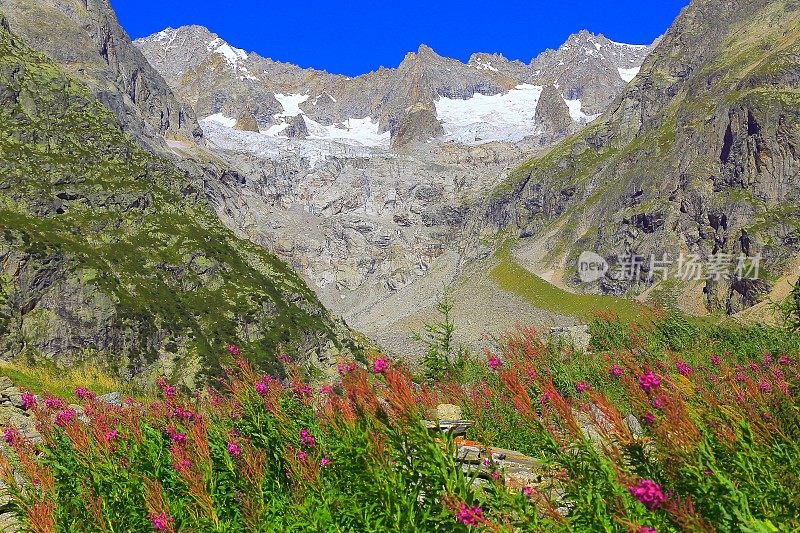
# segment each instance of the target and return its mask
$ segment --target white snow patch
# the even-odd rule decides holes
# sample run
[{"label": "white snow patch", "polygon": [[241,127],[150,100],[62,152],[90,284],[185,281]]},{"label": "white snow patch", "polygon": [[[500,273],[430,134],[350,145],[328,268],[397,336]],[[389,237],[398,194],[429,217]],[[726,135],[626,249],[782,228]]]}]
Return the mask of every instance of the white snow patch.
[{"label": "white snow patch", "polygon": [[370,117],[366,117],[359,119],[351,118],[341,123],[328,126],[324,126],[304,116],[305,123],[309,133],[309,140],[321,140],[338,141],[347,144],[375,147],[388,146],[390,141],[390,132],[379,133],[379,123]]},{"label": "white snow patch", "polygon": [[617,69],[621,78],[626,82],[630,82],[640,71],[640,67],[635,67],[631,68],[619,68]]},{"label": "white snow patch", "polygon": [[643,49],[648,48],[649,45],[633,44],[622,43],[613,41],[609,39],[610,42],[615,45],[635,49]]},{"label": "white snow patch", "polygon": [[602,45],[596,42],[593,42],[593,44],[598,51],[601,50],[602,46]]},{"label": "white snow patch", "polygon": [[[248,56],[246,52],[243,50],[231,47],[229,44],[225,43],[214,49],[214,53],[222,54],[231,66],[236,67],[239,60],[246,60]],[[218,39],[214,41],[219,41]]]},{"label": "white snow patch", "polygon": [[277,115],[280,117],[294,117],[303,113],[299,106],[302,103],[309,99],[309,95],[292,94],[286,95],[287,94],[276,93],[275,96],[284,109],[284,113]]},{"label": "white snow patch", "polygon": [[585,114],[582,110],[582,103],[579,99],[571,100],[564,99],[569,109],[569,114],[574,121],[580,124],[586,124],[594,120],[600,116],[600,114],[590,115]]},{"label": "white snow patch", "polygon": [[380,153],[385,157],[390,156],[388,150],[388,132],[386,136],[385,146],[377,147],[364,146],[354,142],[349,143],[342,140],[314,139],[291,139],[276,135],[289,124],[278,125],[260,133],[235,130],[207,117],[200,121],[207,139],[222,149],[249,152],[268,159],[294,161],[301,159],[306,160],[311,168],[331,156],[347,158],[365,158]]},{"label": "white snow patch", "polygon": [[535,133],[535,114],[542,87],[529,84],[522,84],[504,94],[486,96],[478,93],[465,100],[459,99],[441,98],[435,102],[437,116],[442,122],[445,133],[445,139],[466,144],[480,144],[493,141],[517,141]]},{"label": "white snow patch", "polygon": [[223,113],[218,113],[209,116],[202,120],[215,123],[229,128],[233,128],[237,121],[235,118],[227,118]]},{"label": "white snow patch", "polygon": [[498,69],[492,66],[491,62],[487,61],[483,61],[477,60],[476,63],[477,66],[475,68],[478,70],[489,70],[494,72],[498,72]]}]

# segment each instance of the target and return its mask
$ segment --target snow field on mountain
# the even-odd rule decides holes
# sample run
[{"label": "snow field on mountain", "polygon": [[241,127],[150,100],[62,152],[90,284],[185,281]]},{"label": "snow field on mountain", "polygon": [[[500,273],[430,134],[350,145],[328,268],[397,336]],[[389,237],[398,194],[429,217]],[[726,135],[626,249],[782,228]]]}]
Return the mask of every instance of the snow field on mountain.
[{"label": "snow field on mountain", "polygon": [[522,84],[504,94],[488,96],[477,94],[466,100],[441,97],[435,103],[437,116],[442,122],[445,133],[445,140],[474,145],[494,141],[518,141],[535,133],[535,117],[536,109],[543,87],[527,84]]}]

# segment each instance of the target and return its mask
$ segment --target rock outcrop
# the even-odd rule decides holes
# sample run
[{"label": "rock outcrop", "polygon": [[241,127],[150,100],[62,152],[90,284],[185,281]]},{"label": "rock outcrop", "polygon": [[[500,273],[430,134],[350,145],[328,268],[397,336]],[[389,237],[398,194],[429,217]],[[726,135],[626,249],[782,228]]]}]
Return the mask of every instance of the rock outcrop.
[{"label": "rock outcrop", "polygon": [[[734,313],[757,302],[769,287],[769,281],[781,275],[790,258],[800,251],[800,237],[795,221],[800,211],[800,156],[796,147],[800,145],[800,43],[796,29],[800,24],[800,5],[795,1],[770,2],[695,0],[683,12],[645,61],[639,73],[605,115],[576,136],[517,169],[488,206],[478,224],[485,235],[510,226],[526,237],[519,245],[541,248],[556,255],[550,264],[571,265],[582,250],[593,250],[619,268],[624,257],[636,256],[645,258],[628,279],[612,279],[613,271],[589,288],[615,294],[644,291],[662,277],[652,269],[649,257],[671,260],[673,276],[681,254],[694,257],[707,268],[714,256],[735,258],[727,273],[693,282],[677,278],[680,304],[700,303],[706,309]],[[761,256],[759,279],[734,280],[733,271],[738,256]],[[565,283],[574,282],[567,267]]]},{"label": "rock outcrop", "polygon": [[315,296],[288,265],[224,228],[206,201],[202,184],[178,170],[171,162],[144,151],[120,130],[115,118],[85,87],[7,30],[0,30],[0,259],[0,356],[10,359],[23,353],[69,364],[75,356],[109,358],[122,375],[141,376],[150,371],[173,373],[191,384],[198,375],[218,371],[226,342],[248,346],[258,365],[266,367],[279,348],[306,359],[333,348],[343,349],[350,344],[348,328],[331,318]]},{"label": "rock outcrop", "polygon": [[88,85],[99,101],[112,111],[121,127],[150,149],[166,151],[165,139],[176,139],[202,143],[202,133],[192,108],[178,101],[162,77],[149,63],[120,26],[108,0],[3,0],[0,9],[5,14],[12,30],[34,48],[43,52],[68,72]]}]

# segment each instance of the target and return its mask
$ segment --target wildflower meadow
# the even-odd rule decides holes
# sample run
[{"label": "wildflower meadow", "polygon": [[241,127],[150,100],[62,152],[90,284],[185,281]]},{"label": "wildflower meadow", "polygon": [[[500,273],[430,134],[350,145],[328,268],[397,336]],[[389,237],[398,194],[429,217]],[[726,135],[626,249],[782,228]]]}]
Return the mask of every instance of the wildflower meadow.
[{"label": "wildflower meadow", "polygon": [[[694,324],[680,317],[661,316],[642,325],[626,324],[609,317],[593,320],[591,353],[543,341],[534,331],[519,329],[498,340],[498,349],[478,357],[464,353],[449,362],[443,378],[433,381],[382,355],[361,363],[342,360],[335,380],[313,381],[302,367],[286,359],[281,376],[263,375],[250,366],[246,352],[230,347],[232,363],[226,374],[201,391],[180,390],[162,378],[154,395],[126,399],[121,406],[105,405],[87,388],[77,388],[72,399],[24,394],[25,407],[35,413],[40,440],[31,440],[10,427],[3,434],[7,449],[0,463],[0,475],[11,493],[13,509],[29,531],[169,532],[296,531],[617,531],[624,532],[719,531],[765,532],[800,531],[800,437],[798,340],[793,334],[769,328]],[[469,468],[457,452],[464,442],[517,451],[533,459],[534,476],[523,484],[485,457],[483,469]],[[460,406],[471,425],[463,438],[424,425],[432,410],[442,403]]]}]

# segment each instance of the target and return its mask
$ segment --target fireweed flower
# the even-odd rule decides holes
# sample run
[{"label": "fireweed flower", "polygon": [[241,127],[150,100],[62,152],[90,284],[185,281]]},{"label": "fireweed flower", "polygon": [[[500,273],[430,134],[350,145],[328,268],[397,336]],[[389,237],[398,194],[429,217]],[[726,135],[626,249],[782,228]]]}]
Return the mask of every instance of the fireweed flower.
[{"label": "fireweed flower", "polygon": [[759,390],[763,393],[769,393],[771,389],[771,384],[763,378],[759,383]]},{"label": "fireweed flower", "polygon": [[772,355],[771,354],[767,354],[765,353],[762,358],[762,363],[764,368],[767,368],[773,363],[774,359]]},{"label": "fireweed flower", "polygon": [[3,432],[3,439],[9,446],[13,445],[16,440],[19,436],[19,433],[17,429],[12,427],[6,427]]},{"label": "fireweed flower", "polygon": [[172,522],[174,520],[163,512],[157,515],[151,515],[149,518],[154,531],[160,531],[158,532],[168,531],[170,525]]},{"label": "fireweed flower", "polygon": [[389,364],[388,360],[385,358],[379,358],[374,361],[372,366],[373,372],[377,374],[385,372],[388,368]]},{"label": "fireweed flower", "polygon": [[477,506],[473,506],[471,507],[464,503],[461,503],[455,514],[456,519],[463,524],[467,526],[472,526],[477,525],[483,516],[483,512],[481,508]]},{"label": "fireweed flower", "polygon": [[746,377],[743,373],[739,372],[737,373],[736,373],[734,378],[737,383],[742,383],[746,381]]},{"label": "fireweed flower", "polygon": [[230,455],[235,458],[242,456],[242,449],[239,444],[238,440],[233,440],[227,444],[227,450]]},{"label": "fireweed flower", "polygon": [[749,365],[751,371],[755,372],[759,372],[760,369],[759,365],[754,362],[751,362]]},{"label": "fireweed flower", "polygon": [[308,453],[304,451],[301,451],[297,453],[297,457],[302,461],[303,461],[307,460],[308,456]]},{"label": "fireweed flower", "polygon": [[162,377],[157,380],[156,384],[162,391],[165,397],[169,398],[173,398],[176,396],[177,390],[175,386],[169,385],[163,377]]},{"label": "fireweed flower", "polygon": [[590,388],[589,384],[584,381],[578,381],[580,382],[576,383],[575,388],[578,393],[582,393],[586,391]]},{"label": "fireweed flower", "polygon": [[649,411],[643,415],[643,420],[646,425],[652,425],[655,421],[655,417],[653,413]]},{"label": "fireweed flower", "polygon": [[107,442],[111,442],[115,440],[117,438],[118,434],[117,430],[110,430],[104,434],[104,440]]},{"label": "fireweed flower", "polygon": [[256,393],[263,397],[264,396],[268,393],[269,389],[269,385],[262,381],[258,381],[255,386]]},{"label": "fireweed flower", "polygon": [[710,358],[711,365],[718,366],[721,364],[721,360],[720,356],[716,355],[712,355]]},{"label": "fireweed flower", "polygon": [[333,387],[329,385],[324,385],[319,388],[319,393],[328,395],[333,393]]},{"label": "fireweed flower", "polygon": [[640,481],[637,485],[628,487],[631,494],[649,510],[653,510],[661,506],[668,499],[662,490],[661,486],[648,478]]},{"label": "fireweed flower", "polygon": [[665,401],[663,397],[657,397],[652,400],[651,404],[654,408],[659,409],[663,409],[664,405],[665,405]]},{"label": "fireweed flower", "polygon": [[92,400],[96,398],[96,394],[84,387],[77,387],[74,392],[75,396],[80,400]]},{"label": "fireweed flower", "polygon": [[790,365],[791,363],[791,359],[786,355],[781,355],[778,361],[780,365],[785,366]]},{"label": "fireweed flower", "polygon": [[182,459],[174,465],[175,472],[182,473],[189,471],[192,467],[192,464],[190,460],[186,459]]},{"label": "fireweed flower", "polygon": [[49,409],[64,409],[65,405],[64,401],[58,398],[49,396],[44,399],[45,406]]},{"label": "fireweed flower", "polygon": [[540,398],[540,403],[543,404],[547,403],[552,399],[552,395],[549,391],[545,391]]},{"label": "fireweed flower", "polygon": [[300,442],[304,447],[309,448],[313,448],[316,444],[316,440],[309,430],[304,428],[300,432]]},{"label": "fireweed flower", "polygon": [[494,355],[490,355],[487,362],[488,366],[492,371],[496,371],[503,366],[502,362],[499,358]]},{"label": "fireweed flower", "polygon": [[324,467],[331,463],[331,459],[330,459],[327,457],[323,457],[320,462],[320,466]]},{"label": "fireweed flower", "polygon": [[77,417],[77,413],[72,409],[66,409],[57,413],[55,419],[55,424],[63,428],[69,423]]},{"label": "fireweed flower", "polygon": [[618,378],[622,376],[624,373],[624,369],[616,364],[612,364],[610,368],[609,373],[612,377]]},{"label": "fireweed flower", "polygon": [[24,409],[29,410],[37,406],[37,401],[35,395],[26,391],[21,393],[21,401]]},{"label": "fireweed flower", "polygon": [[676,368],[679,374],[683,376],[688,376],[693,372],[692,368],[684,361],[680,360],[676,362]]},{"label": "fireweed flower", "polygon": [[649,370],[639,377],[639,382],[641,389],[645,392],[649,392],[659,387],[661,383],[661,381],[659,377],[655,375],[652,371]]},{"label": "fireweed flower", "polygon": [[642,526],[638,528],[637,533],[657,533],[657,530],[654,528],[646,526]]},{"label": "fireweed flower", "polygon": [[241,354],[241,350],[236,346],[231,344],[227,345],[226,344],[226,349],[229,353],[235,357],[240,355]]},{"label": "fireweed flower", "polygon": [[180,432],[175,429],[174,426],[169,426],[166,428],[166,432],[170,438],[173,443],[181,445],[185,444],[187,442],[187,438],[186,434]]},{"label": "fireweed flower", "polygon": [[534,494],[534,490],[533,488],[529,486],[525,486],[522,490],[523,495],[527,498],[532,498]]},{"label": "fireweed flower", "polygon": [[293,389],[294,393],[299,399],[308,398],[312,395],[312,389],[308,385],[304,385],[298,384]]}]

